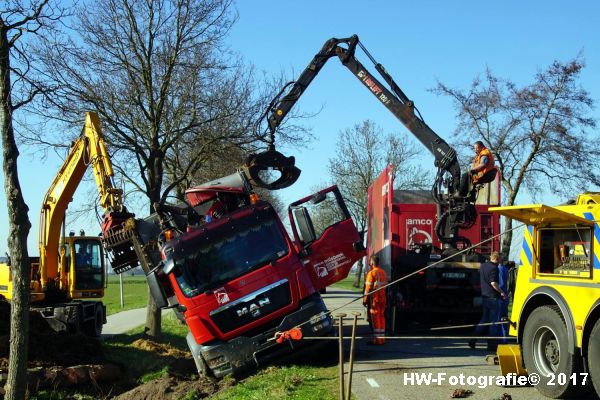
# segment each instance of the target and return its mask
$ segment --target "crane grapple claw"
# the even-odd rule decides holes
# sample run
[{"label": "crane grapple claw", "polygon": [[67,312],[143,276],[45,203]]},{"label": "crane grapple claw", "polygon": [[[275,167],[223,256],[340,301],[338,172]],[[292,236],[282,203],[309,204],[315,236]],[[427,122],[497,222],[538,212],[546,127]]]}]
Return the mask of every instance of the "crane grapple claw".
[{"label": "crane grapple claw", "polygon": [[130,223],[128,221],[133,219],[134,214],[123,212],[111,212],[105,214],[102,223],[102,235],[105,248],[111,256],[111,265],[115,273],[119,274],[138,266],[138,257],[133,246],[132,236],[134,227],[129,227]]},{"label": "crane grapple claw", "polygon": [[[264,152],[250,155],[242,168],[252,186],[263,188],[270,190],[279,190],[290,186],[298,180],[301,170],[295,166],[295,159],[293,156],[287,157],[275,150],[270,149]],[[267,182],[268,174],[273,171],[278,171],[281,175],[277,179],[272,182]]]}]

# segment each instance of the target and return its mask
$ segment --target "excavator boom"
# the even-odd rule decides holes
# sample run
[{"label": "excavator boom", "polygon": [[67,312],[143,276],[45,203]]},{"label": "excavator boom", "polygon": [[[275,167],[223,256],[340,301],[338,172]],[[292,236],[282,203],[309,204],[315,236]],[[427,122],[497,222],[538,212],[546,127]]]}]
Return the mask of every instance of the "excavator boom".
[{"label": "excavator boom", "polygon": [[102,226],[103,232],[118,228],[129,218],[134,215],[127,212],[122,202],[122,191],[115,187],[112,179],[114,175],[112,165],[103,136],[98,115],[93,112],[85,112],[85,123],[80,136],[73,143],[67,157],[45,195],[40,214],[39,243],[40,259],[40,282],[42,290],[54,285],[61,273],[63,281],[66,268],[60,268],[61,259],[65,256],[60,254],[61,250],[60,241],[64,235],[61,231],[68,205],[71,201],[76,190],[80,183],[87,168],[91,166],[100,197],[100,204],[104,211]]}]

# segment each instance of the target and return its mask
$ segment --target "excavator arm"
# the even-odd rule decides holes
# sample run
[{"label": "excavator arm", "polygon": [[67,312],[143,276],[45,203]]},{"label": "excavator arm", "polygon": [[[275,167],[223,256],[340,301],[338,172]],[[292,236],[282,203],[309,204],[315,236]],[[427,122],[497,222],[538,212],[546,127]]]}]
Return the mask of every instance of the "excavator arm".
[{"label": "excavator arm", "polygon": [[[328,40],[295,82],[288,83],[271,103],[262,118],[266,118],[270,137],[269,150],[258,155],[265,158],[274,151],[274,136],[277,129],[304,92],[330,58],[337,57],[370,92],[429,150],[435,159],[434,165],[439,169],[432,189],[432,196],[441,209],[440,224],[436,227],[436,231],[442,242],[454,245],[458,242],[467,240],[458,236],[458,228],[469,228],[475,221],[476,215],[473,198],[461,190],[461,171],[455,150],[429,127],[420,116],[412,101],[408,98],[381,64],[377,63],[360,42],[358,36],[354,35],[348,38],[333,38]],[[361,47],[374,64],[376,69],[389,87],[385,86],[366,69],[363,64],[356,59],[355,54],[357,45]],[[251,181],[259,186],[263,185],[256,170],[250,174]],[[250,162],[257,156],[250,156]]]},{"label": "excavator arm", "polygon": [[[103,233],[117,228],[134,215],[127,212],[122,202],[122,191],[113,185],[113,169],[100,126],[100,122],[97,113],[87,112],[85,116],[85,123],[80,136],[73,143],[68,155],[45,195],[40,214],[39,243],[40,259],[40,280],[42,289],[55,285],[59,277],[59,273],[64,273],[65,267],[59,269],[59,260],[64,259],[64,252],[59,244],[60,239],[64,236],[61,232],[67,208],[87,168],[91,165],[100,197],[100,204],[104,211],[102,226]],[[63,253],[59,258],[59,251]]]}]

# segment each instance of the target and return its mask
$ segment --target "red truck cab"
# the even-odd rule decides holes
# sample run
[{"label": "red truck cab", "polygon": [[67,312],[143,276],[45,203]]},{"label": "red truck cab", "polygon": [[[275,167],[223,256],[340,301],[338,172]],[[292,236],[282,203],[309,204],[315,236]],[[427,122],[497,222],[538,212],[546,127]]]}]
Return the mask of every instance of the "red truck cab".
[{"label": "red truck cab", "polygon": [[188,202],[197,210],[211,210],[216,202],[229,198],[229,207],[218,217],[196,227],[165,243],[161,249],[164,258],[162,272],[167,278],[190,331],[187,340],[200,374],[211,373],[218,377],[241,371],[250,366],[257,365],[295,347],[305,345],[302,341],[278,345],[273,339],[275,334],[299,326],[304,337],[328,335],[334,326],[318,291],[346,277],[351,267],[365,253],[360,244],[359,235],[337,187],[333,186],[294,203],[289,208],[290,224],[292,233],[290,237],[275,210],[269,203],[252,197],[239,185],[232,185],[225,180],[218,184],[211,182],[187,191]]}]

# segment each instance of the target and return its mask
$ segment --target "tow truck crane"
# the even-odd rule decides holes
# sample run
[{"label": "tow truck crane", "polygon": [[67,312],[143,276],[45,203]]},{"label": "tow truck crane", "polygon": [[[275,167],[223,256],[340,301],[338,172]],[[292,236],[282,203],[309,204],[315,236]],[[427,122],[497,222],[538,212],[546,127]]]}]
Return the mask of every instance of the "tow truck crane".
[{"label": "tow truck crane", "polygon": [[[39,312],[56,331],[80,331],[91,336],[99,336],[106,321],[105,307],[100,299],[103,298],[106,279],[105,257],[101,238],[97,236],[73,235],[67,236],[65,232],[65,217],[67,208],[87,168],[91,165],[98,190],[100,194],[100,205],[104,210],[103,229],[109,230],[115,226],[119,226],[132,215],[128,213],[122,203],[122,190],[115,188],[112,181],[113,171],[104,140],[97,114],[88,111],[85,116],[85,124],[80,136],[74,141],[68,155],[45,195],[40,212],[39,237],[39,257],[31,257],[30,288],[31,309]],[[9,262],[0,264],[0,294],[10,300],[12,296],[12,277]]]},{"label": "tow truck crane", "polygon": [[[426,124],[416,107],[381,64],[377,62],[359,40],[357,34],[347,38],[333,38],[327,41],[296,80],[285,85],[271,103],[261,118],[259,125],[273,147],[275,133],[282,122],[328,61],[335,57],[434,155],[437,172],[431,191],[431,201],[425,192],[418,197],[418,204],[410,204],[417,196],[412,192],[402,200],[393,192],[393,171],[388,167],[369,189],[367,206],[368,222],[367,255],[379,254],[384,269],[394,280],[424,267],[437,256],[434,247],[443,247],[442,254],[447,257],[471,246],[471,241],[480,242],[499,232],[499,216],[487,213],[490,204],[499,205],[499,184],[483,186],[495,180],[498,172],[495,168],[485,175],[476,185],[469,189],[471,178],[468,173],[462,174],[455,150]],[[480,314],[479,265],[491,251],[499,249],[499,240],[495,239],[484,248],[454,257],[452,260],[389,289],[389,298],[397,300],[390,303],[391,329],[397,329],[393,321],[405,321],[409,313],[414,316],[442,314],[461,309],[460,316]],[[408,225],[420,225],[425,220],[427,240],[411,249],[405,245],[409,242]],[[356,57],[357,46],[363,50],[387,85],[382,84]],[[438,240],[427,232],[432,225]],[[487,188],[484,196],[479,196],[479,189]],[[269,151],[258,156],[268,160]],[[417,224],[407,223],[411,220],[420,222]],[[485,216],[478,220],[478,212]],[[398,312],[402,318],[394,318]]]},{"label": "tow truck crane", "polygon": [[[269,137],[269,148],[266,152],[250,158],[250,162],[259,163],[263,160],[278,159],[280,153],[274,152],[274,135],[283,120],[330,58],[336,57],[433,155],[435,159],[434,165],[438,168],[432,191],[432,197],[441,209],[435,231],[441,242],[455,248],[461,242],[464,248],[470,246],[470,240],[459,235],[459,230],[472,227],[477,217],[477,212],[474,206],[480,184],[468,190],[468,174],[461,175],[461,171],[455,150],[426,124],[412,101],[408,98],[381,64],[377,62],[359,40],[357,34],[347,38],[333,38],[328,40],[297,79],[285,85],[271,103],[261,119],[266,120]],[[358,45],[373,63],[375,68],[391,89],[386,88],[356,59],[355,54]],[[495,169],[480,180],[481,184],[491,182],[497,173]],[[262,184],[257,172],[258,168],[249,176],[253,181]]]}]

